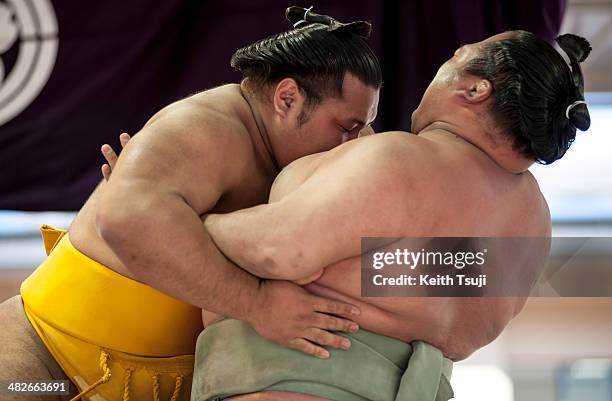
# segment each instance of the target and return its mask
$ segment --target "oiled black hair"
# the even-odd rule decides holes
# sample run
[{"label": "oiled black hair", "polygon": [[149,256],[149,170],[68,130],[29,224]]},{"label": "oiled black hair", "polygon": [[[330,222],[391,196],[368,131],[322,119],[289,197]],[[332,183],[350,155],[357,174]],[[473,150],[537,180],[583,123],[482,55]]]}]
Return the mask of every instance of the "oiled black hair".
[{"label": "oiled black hair", "polygon": [[586,104],[579,104],[571,108],[568,119],[565,112],[574,102],[584,100],[584,83],[579,63],[585,60],[591,50],[590,44],[583,38],[570,34],[559,36],[556,41],[569,58],[571,69],[560,54],[547,42],[527,31],[510,31],[510,38],[489,43],[483,45],[478,56],[469,62],[465,72],[488,80],[493,84],[494,100],[491,105],[491,110],[494,120],[504,133],[514,138],[514,148],[542,164],[549,164],[563,157],[575,138],[577,129],[584,131],[590,127],[590,117]]},{"label": "oiled black hair", "polygon": [[379,88],[382,83],[382,74],[379,61],[368,45],[371,27],[368,22],[360,21],[344,24],[328,16],[320,15],[300,7],[289,7],[286,11],[286,18],[293,24],[297,24],[294,29],[271,36],[236,51],[232,57],[231,66],[238,70],[258,89],[286,78],[293,78],[303,92],[309,105],[315,105],[327,96],[341,97],[344,78],[348,71],[369,87]]}]

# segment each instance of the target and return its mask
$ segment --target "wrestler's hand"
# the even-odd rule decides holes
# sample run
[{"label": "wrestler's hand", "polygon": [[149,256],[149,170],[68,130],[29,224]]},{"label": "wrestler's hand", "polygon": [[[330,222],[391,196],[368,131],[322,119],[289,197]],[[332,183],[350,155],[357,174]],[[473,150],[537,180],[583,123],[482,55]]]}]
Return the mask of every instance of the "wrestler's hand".
[{"label": "wrestler's hand", "polygon": [[348,349],[351,344],[347,338],[330,332],[335,331],[354,332],[358,330],[358,325],[349,319],[355,318],[360,312],[357,307],[346,303],[312,295],[301,287],[289,281],[277,280],[270,280],[262,282],[257,300],[250,310],[248,321],[260,335],[285,347],[292,348],[323,359],[328,358],[330,353],[321,346],[325,345],[335,348]]},{"label": "wrestler's hand", "polygon": [[[107,182],[110,177],[111,173],[115,166],[118,157],[116,153],[112,147],[108,144],[104,144],[101,148],[102,153],[108,164],[103,164],[101,168],[102,175]],[[124,148],[131,138],[129,134],[123,132],[119,137],[122,148]]]}]

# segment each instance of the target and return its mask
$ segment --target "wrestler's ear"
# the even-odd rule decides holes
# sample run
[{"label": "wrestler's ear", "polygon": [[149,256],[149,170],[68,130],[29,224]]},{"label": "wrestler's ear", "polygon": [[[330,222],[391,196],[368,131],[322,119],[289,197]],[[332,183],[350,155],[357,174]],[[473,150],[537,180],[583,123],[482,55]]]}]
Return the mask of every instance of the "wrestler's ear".
[{"label": "wrestler's ear", "polygon": [[304,96],[297,82],[292,78],[286,78],[278,82],[276,86],[273,98],[273,104],[275,112],[282,118],[288,118],[293,116],[299,114],[304,102]]},{"label": "wrestler's ear", "polygon": [[480,78],[472,77],[466,80],[462,86],[458,89],[457,89],[455,93],[462,98],[463,101],[474,104],[483,102],[487,100],[493,93],[493,87],[492,83],[488,80]]}]

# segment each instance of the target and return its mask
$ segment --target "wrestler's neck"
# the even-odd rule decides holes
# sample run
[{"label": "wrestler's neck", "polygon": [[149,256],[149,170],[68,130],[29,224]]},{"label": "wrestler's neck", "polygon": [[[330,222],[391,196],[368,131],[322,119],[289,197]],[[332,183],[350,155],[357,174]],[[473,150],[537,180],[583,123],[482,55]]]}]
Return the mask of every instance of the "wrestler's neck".
[{"label": "wrestler's neck", "polygon": [[261,110],[265,107],[244,81],[240,85],[240,90],[245,99],[249,103],[250,111],[246,118],[251,120],[252,124],[247,124],[247,128],[257,155],[265,169],[267,173],[276,176],[280,169],[275,155],[273,145],[267,127],[268,125],[265,120],[266,113]]},{"label": "wrestler's neck", "polygon": [[520,174],[526,171],[534,162],[534,160],[526,157],[513,149],[511,141],[490,132],[482,121],[477,115],[465,116],[447,116],[433,121],[418,132],[418,136],[434,138],[441,140],[455,140],[458,138],[472,145],[484,153],[505,171],[514,174]]}]

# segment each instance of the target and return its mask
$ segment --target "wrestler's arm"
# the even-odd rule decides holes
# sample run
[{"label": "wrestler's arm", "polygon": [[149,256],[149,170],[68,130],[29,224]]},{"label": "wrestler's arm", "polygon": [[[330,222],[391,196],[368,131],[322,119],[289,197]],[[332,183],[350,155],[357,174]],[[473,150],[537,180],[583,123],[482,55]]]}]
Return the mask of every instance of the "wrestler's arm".
[{"label": "wrestler's arm", "polygon": [[[197,135],[201,128],[189,125],[193,118],[189,110],[171,112],[149,124],[127,144],[101,196],[97,217],[97,228],[101,237],[136,277],[168,294],[197,306],[226,309],[227,316],[244,317],[247,312],[249,300],[255,298],[258,279],[236,269],[218,252],[201,224],[199,213],[210,209],[226,189],[232,185],[240,167],[227,165],[223,172],[219,152],[215,152],[215,147],[224,146],[235,152],[240,152],[239,144],[229,139],[225,140],[207,135]],[[209,283],[235,282],[223,291],[215,291]]]},{"label": "wrestler's arm", "polygon": [[[328,313],[348,317],[355,308],[350,305],[321,298],[314,298],[300,287],[284,282],[264,283],[227,260],[214,245],[202,224],[200,215],[214,206],[221,195],[230,190],[241,177],[241,168],[249,168],[240,160],[248,160],[240,143],[234,143],[227,127],[208,126],[206,130],[219,135],[202,135],[202,121],[196,119],[188,112],[179,112],[169,117],[159,118],[147,126],[126,145],[101,196],[97,217],[97,228],[101,237],[137,279],[183,301],[220,314],[250,322],[261,335],[286,346],[320,356],[324,350],[313,343],[339,347],[343,338],[323,330],[349,331],[352,322],[324,314]],[[224,157],[228,154],[235,156],[233,163],[226,163]],[[282,307],[274,307],[288,297]]]},{"label": "wrestler's arm", "polygon": [[376,140],[379,135],[353,141],[331,151],[317,169],[302,185],[279,201],[223,215],[209,215],[205,221],[205,225],[218,247],[232,260],[245,269],[259,276],[294,280],[305,277],[330,264],[361,253],[361,237],[371,236],[386,237],[396,236],[406,229],[404,221],[413,221],[416,226],[423,228],[423,223],[415,221],[426,205],[419,201],[422,191],[416,190],[417,182],[413,178],[415,173],[404,161],[411,158],[417,160],[419,156],[411,154],[410,148],[400,144],[402,151],[398,152],[396,137],[386,141]]}]

